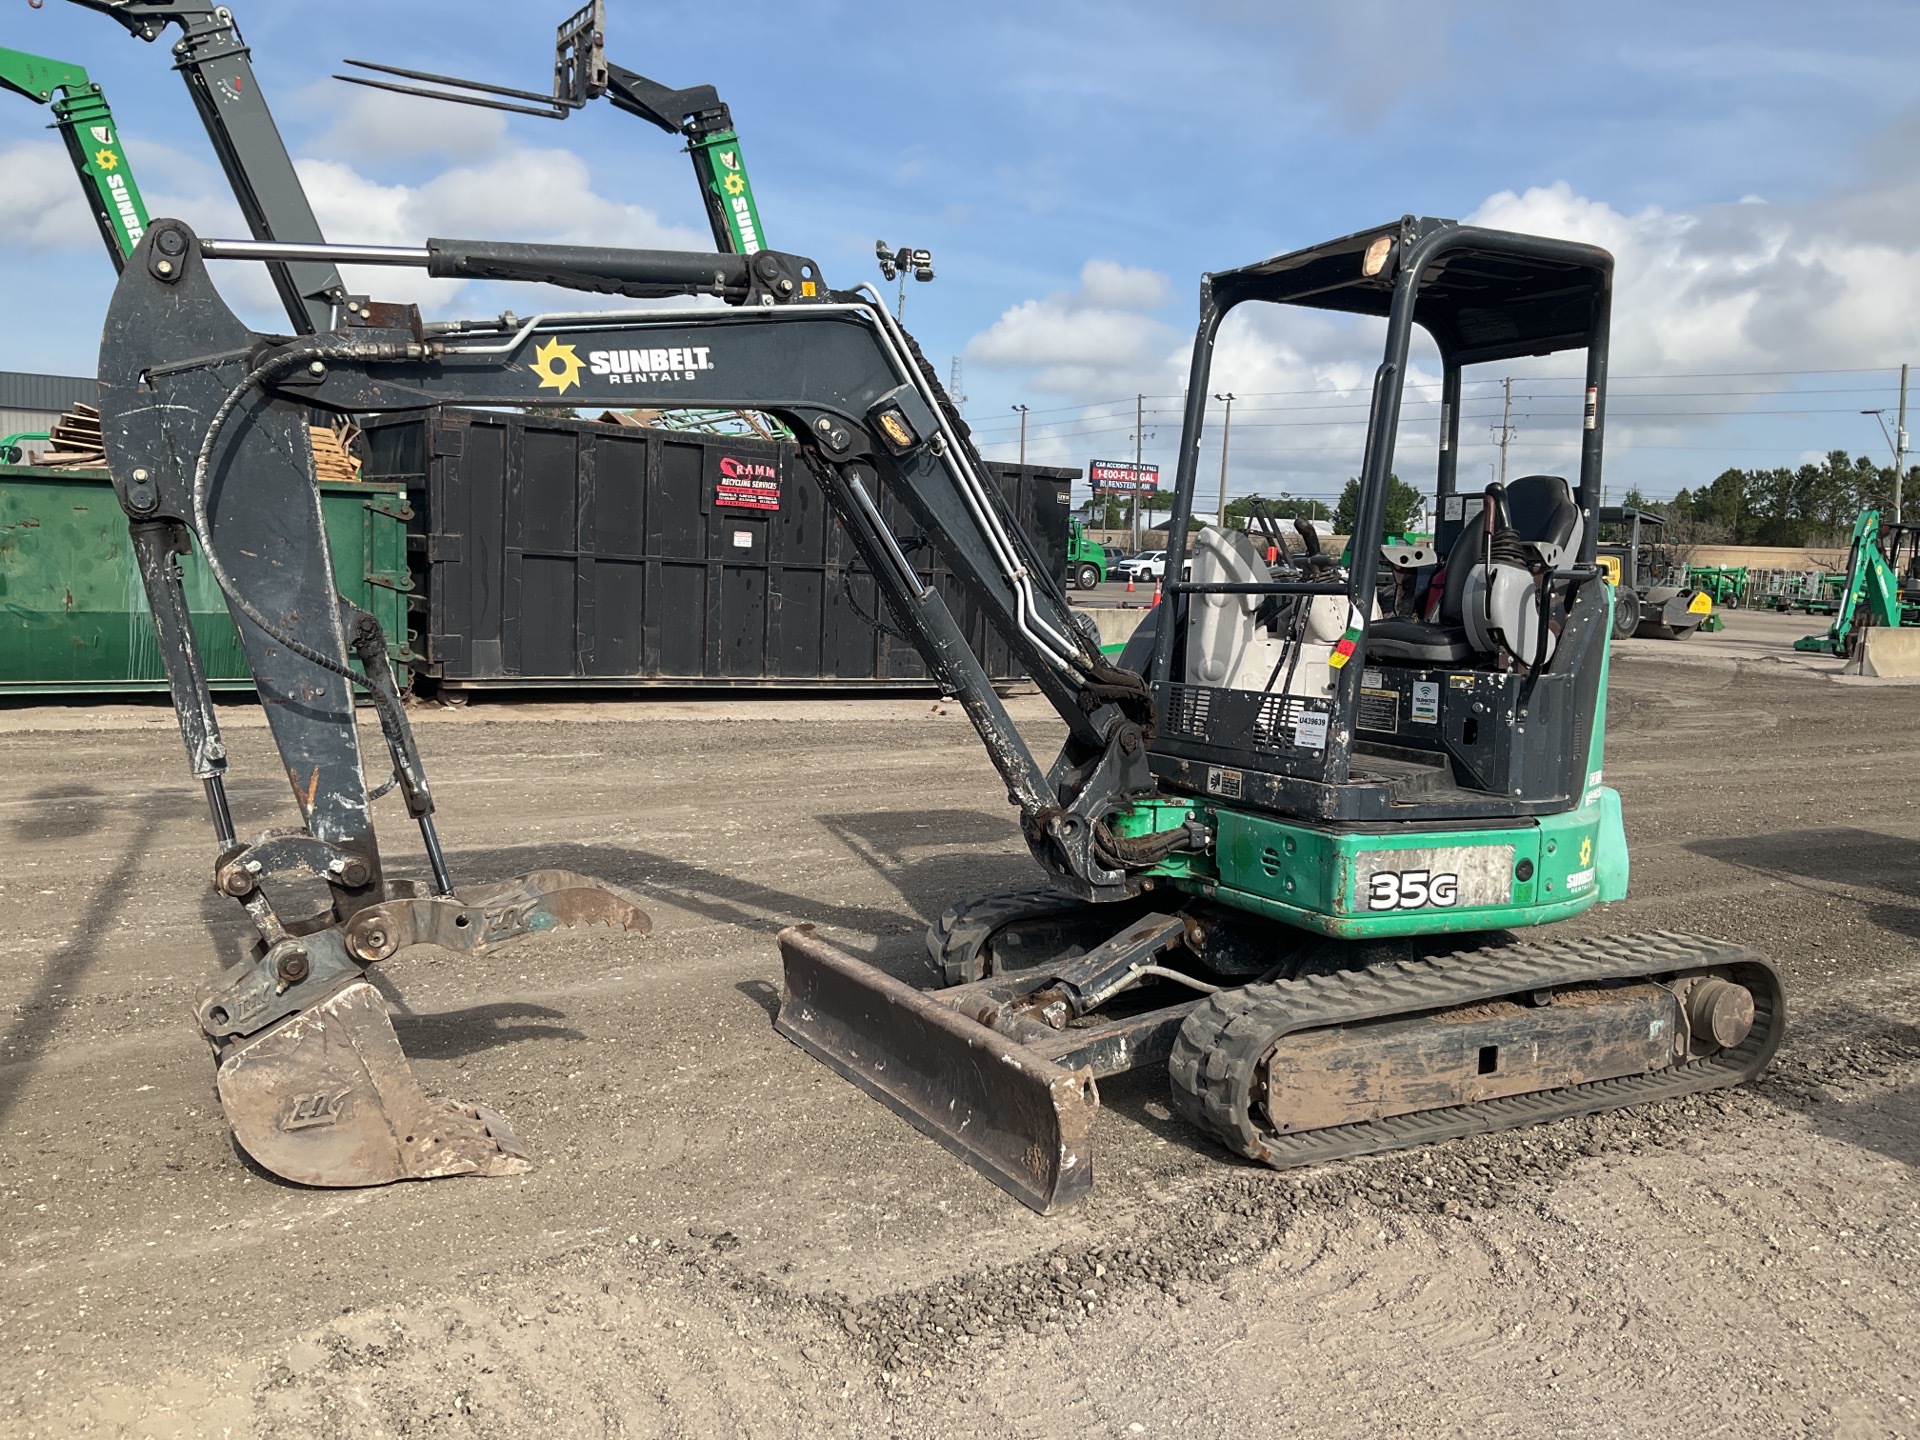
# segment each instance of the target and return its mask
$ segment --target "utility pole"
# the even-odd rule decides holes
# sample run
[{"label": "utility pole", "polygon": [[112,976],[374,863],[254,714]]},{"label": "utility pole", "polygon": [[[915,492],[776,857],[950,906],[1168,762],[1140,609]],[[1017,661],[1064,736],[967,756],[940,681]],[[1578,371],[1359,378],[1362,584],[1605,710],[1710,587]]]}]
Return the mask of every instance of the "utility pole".
[{"label": "utility pole", "polygon": [[1514,433],[1511,423],[1511,393],[1512,377],[1508,376],[1503,381],[1504,398],[1502,424],[1494,434],[1499,446],[1498,483],[1504,487],[1507,474],[1508,447]]},{"label": "utility pole", "polygon": [[1019,413],[1020,419],[1019,448],[1019,466],[1024,475],[1026,463],[1026,438],[1028,406],[1022,403],[1013,405],[1012,409]]},{"label": "utility pole", "polygon": [[1224,529],[1227,523],[1227,497],[1228,453],[1230,441],[1231,409],[1235,397],[1232,392],[1217,393],[1215,398],[1225,402],[1225,415],[1223,424],[1222,451],[1217,522],[1218,526]]},{"label": "utility pole", "polygon": [[1140,468],[1143,456],[1143,395],[1136,395],[1136,461],[1130,520],[1131,548],[1137,554],[1140,549],[1139,502]]},{"label": "utility pole", "polygon": [[1902,523],[1904,475],[1908,442],[1907,415],[1909,364],[1903,363],[1901,369],[1900,393],[1898,417],[1896,432],[1894,489],[1893,494],[1893,519],[1896,524]]}]

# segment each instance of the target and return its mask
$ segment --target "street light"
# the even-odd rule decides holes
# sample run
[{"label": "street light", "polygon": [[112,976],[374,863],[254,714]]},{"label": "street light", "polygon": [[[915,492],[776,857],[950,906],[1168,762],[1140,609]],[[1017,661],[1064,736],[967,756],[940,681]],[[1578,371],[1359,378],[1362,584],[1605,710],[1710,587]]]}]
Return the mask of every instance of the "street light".
[{"label": "street light", "polygon": [[1023,474],[1025,469],[1026,434],[1028,406],[1023,403],[1014,405],[1010,408],[1020,414],[1019,457],[1019,464]]},{"label": "street light", "polygon": [[[1901,523],[1905,461],[1908,445],[1908,433],[1904,423],[1904,402],[1901,415],[1892,432],[1887,427],[1884,409],[1864,409],[1860,413],[1874,416],[1890,446],[1894,457],[1894,475],[1893,516],[1895,524]],[[1904,399],[1904,373],[1903,369],[1903,403]]]},{"label": "street light", "polygon": [[887,281],[899,280],[896,319],[903,321],[905,284],[908,273],[918,282],[930,282],[935,278],[930,250],[904,247],[891,251],[884,240],[876,240],[875,251],[883,279]]},{"label": "street light", "polygon": [[1231,409],[1235,395],[1231,392],[1216,393],[1214,398],[1225,402],[1226,408],[1223,426],[1222,453],[1217,524],[1224,529],[1226,525],[1228,453],[1230,439]]}]

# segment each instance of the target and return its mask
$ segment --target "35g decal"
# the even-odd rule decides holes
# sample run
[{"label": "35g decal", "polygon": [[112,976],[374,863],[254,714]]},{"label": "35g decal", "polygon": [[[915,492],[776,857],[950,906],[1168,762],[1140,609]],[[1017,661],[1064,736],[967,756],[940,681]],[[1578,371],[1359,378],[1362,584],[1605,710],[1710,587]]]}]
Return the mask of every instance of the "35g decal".
[{"label": "35g decal", "polygon": [[1452,907],[1459,903],[1459,876],[1454,873],[1433,873],[1425,869],[1412,869],[1398,872],[1388,871],[1375,872],[1368,879],[1368,906],[1371,911],[1412,910],[1430,907]]}]

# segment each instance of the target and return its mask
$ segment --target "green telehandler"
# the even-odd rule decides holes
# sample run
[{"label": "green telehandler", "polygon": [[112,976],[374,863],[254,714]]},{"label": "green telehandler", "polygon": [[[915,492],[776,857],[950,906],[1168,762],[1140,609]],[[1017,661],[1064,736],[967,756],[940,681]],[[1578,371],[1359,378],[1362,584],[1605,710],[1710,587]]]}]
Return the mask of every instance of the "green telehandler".
[{"label": "green telehandler", "polygon": [[592,0],[557,28],[554,89],[546,94],[349,58],[346,65],[421,82],[436,88],[402,85],[363,76],[337,75],[336,79],[376,89],[550,119],[563,119],[595,98],[605,97],[617,108],[670,133],[684,136],[719,252],[751,255],[764,248],[764,234],[730,110],[710,84],[676,90],[606,60],[604,0]]},{"label": "green telehandler", "polygon": [[117,270],[122,267],[144,233],[149,219],[102,88],[81,66],[0,47],[0,86],[50,107],[74,168],[81,178],[87,201]]}]

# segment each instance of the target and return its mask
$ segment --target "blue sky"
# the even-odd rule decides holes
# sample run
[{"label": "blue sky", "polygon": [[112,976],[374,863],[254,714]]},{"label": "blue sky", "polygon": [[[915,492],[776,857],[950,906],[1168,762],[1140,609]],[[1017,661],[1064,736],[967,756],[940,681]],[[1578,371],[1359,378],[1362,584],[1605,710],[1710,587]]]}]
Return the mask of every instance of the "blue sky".
[{"label": "blue sky", "polygon": [[[1901,361],[1920,358],[1920,120],[1910,58],[1920,51],[1920,7],[1907,3],[1578,4],[1458,0],[928,7],[609,0],[610,58],[672,84],[714,83],[734,109],[771,243],[818,258],[832,282],[874,281],[873,240],[931,248],[939,279],[908,288],[906,321],[943,369],[961,356],[967,408],[989,455],[1013,456],[1014,403],[1030,405],[1029,458],[1071,464],[1132,452],[1134,394],[1148,394],[1145,455],[1171,465],[1197,275],[1417,212],[1595,239],[1619,256],[1609,489],[1669,494],[1732,465],[1790,464],[1834,446],[1886,457],[1868,407],[1892,405]],[[544,89],[561,4],[240,0],[235,7],[263,85],[331,238],[403,244],[434,235],[687,246],[710,244],[687,161],[671,138],[599,104],[561,124],[369,95],[326,78],[350,54]],[[1248,316],[1224,339],[1213,388],[1235,391],[1232,489],[1331,494],[1354,468],[1377,337],[1363,326],[1298,316]],[[6,179],[0,368],[88,373],[112,275],[40,109],[0,96],[0,174]],[[167,51],[63,0],[9,6],[0,44],[82,62],[107,89],[154,212],[180,214],[208,234],[241,230]],[[1515,366],[1517,467],[1555,468],[1572,452],[1573,361]],[[418,299],[440,316],[529,306],[502,286],[451,286],[388,271],[348,278],[381,296]],[[1486,463],[1498,414],[1498,375],[1472,388],[1465,427],[1468,465]],[[262,276],[230,266],[222,283],[261,328],[280,328]],[[1409,407],[1402,473],[1418,479],[1433,407]]]}]

